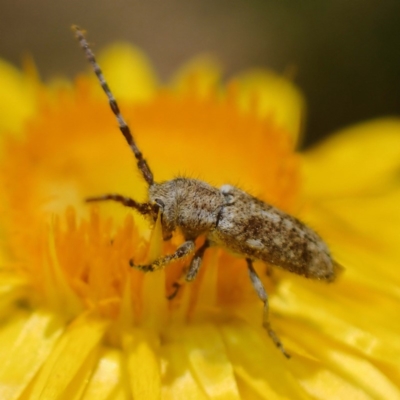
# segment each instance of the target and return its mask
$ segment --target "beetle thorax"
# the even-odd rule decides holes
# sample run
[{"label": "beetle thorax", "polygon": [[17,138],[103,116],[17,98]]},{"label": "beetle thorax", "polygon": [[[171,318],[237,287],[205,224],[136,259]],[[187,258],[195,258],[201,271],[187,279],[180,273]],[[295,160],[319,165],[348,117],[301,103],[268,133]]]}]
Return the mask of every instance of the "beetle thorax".
[{"label": "beetle thorax", "polygon": [[150,202],[154,203],[159,205],[162,216],[162,221],[164,232],[172,232],[176,229],[179,228],[187,239],[192,239],[215,228],[219,211],[224,204],[224,199],[219,190],[204,182],[194,179],[178,178],[166,182],[153,184],[149,189]]}]

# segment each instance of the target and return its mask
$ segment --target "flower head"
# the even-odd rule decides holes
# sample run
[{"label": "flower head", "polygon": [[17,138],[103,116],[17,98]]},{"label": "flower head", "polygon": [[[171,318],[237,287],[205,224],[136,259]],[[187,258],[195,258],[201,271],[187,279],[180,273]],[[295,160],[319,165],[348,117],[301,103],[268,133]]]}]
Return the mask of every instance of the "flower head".
[{"label": "flower head", "polygon": [[[295,152],[296,139],[299,134],[303,103],[296,89],[281,77],[259,71],[240,76],[226,86],[221,85],[217,68],[211,62],[197,61],[178,74],[173,85],[161,88],[141,52],[121,44],[108,50],[100,61],[134,135],[158,182],[182,175],[199,178],[215,186],[230,182],[300,218],[317,230],[328,242],[336,258],[347,267],[339,282],[328,285],[310,281],[277,269],[269,279],[264,264],[255,265],[270,295],[272,324],[293,357],[288,362],[274,346],[261,326],[262,305],[248,280],[245,262],[217,248],[207,251],[198,279],[184,287],[173,301],[166,299],[187,260],[173,263],[164,270],[148,275],[129,267],[130,258],[140,265],[161,255],[173,252],[183,239],[178,235],[163,244],[159,220],[155,225],[116,203],[84,204],[85,197],[117,192],[143,202],[146,198],[146,186],[136,168],[134,158],[120,133],[96,82],[84,75],[72,85],[51,89],[36,81],[21,95],[21,104],[27,103],[34,114],[21,129],[22,110],[7,127],[22,131],[18,137],[4,133],[1,178],[3,198],[0,217],[3,241],[2,268],[0,278],[1,307],[0,352],[5,363],[0,367],[0,398],[72,398],[95,399],[130,398],[249,398],[393,398],[400,397],[397,334],[397,303],[400,296],[397,242],[399,213],[397,209],[400,124],[397,120],[384,120],[352,128],[303,155]],[[0,69],[0,76],[7,80],[8,69]],[[370,147],[372,155],[364,156]]]}]

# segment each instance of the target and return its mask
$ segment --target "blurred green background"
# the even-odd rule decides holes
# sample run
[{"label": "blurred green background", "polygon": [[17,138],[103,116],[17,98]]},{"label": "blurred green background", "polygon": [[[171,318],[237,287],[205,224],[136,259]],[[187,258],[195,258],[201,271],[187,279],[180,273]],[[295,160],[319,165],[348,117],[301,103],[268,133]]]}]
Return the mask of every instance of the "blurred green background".
[{"label": "blurred green background", "polygon": [[379,116],[400,114],[400,0],[280,0],[274,1],[252,0],[247,1],[231,0],[38,0],[2,0],[0,4],[0,56],[20,66],[21,56],[29,51],[34,57],[43,79],[62,74],[72,77],[85,66],[80,52],[70,30],[71,23],[79,24],[89,32],[89,40],[99,48],[116,40],[130,41],[143,48],[153,62],[161,78],[166,79],[189,58],[199,53],[207,52],[216,55],[225,67],[226,77],[249,67],[267,67],[282,72],[291,66],[296,66],[297,72],[295,81],[304,93],[308,104],[306,131],[306,146],[323,136],[349,124]]}]

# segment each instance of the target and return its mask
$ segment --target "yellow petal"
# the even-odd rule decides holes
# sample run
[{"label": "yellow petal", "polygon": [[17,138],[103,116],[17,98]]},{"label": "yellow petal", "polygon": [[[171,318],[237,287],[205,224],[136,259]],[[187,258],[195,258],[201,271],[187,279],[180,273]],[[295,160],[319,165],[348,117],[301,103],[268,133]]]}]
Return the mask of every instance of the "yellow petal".
[{"label": "yellow petal", "polygon": [[[100,341],[104,334],[106,327],[104,322],[94,320],[84,315],[71,324],[59,340],[40,371],[32,391],[30,398],[32,400],[38,399],[43,400],[53,400],[59,398],[67,389],[89,357],[96,351]],[[82,378],[86,375],[81,373],[80,376]]]},{"label": "yellow petal", "polygon": [[[48,301],[57,312],[61,312],[70,317],[79,314],[82,309],[82,305],[81,300],[69,285],[60,265],[57,255],[55,240],[56,242],[57,230],[55,229],[48,229],[47,233],[48,237],[48,258],[42,261],[43,263],[43,278],[45,295]],[[59,224],[55,221],[53,221],[54,228],[57,228]]]},{"label": "yellow petal", "polygon": [[235,77],[235,82],[238,81],[240,106],[248,110],[256,100],[256,109],[260,117],[270,116],[280,126],[286,129],[292,136],[296,144],[301,134],[305,111],[305,102],[303,97],[296,86],[288,79],[283,76],[270,71],[260,70],[254,70],[239,75]]},{"label": "yellow petal", "polygon": [[253,392],[261,398],[267,400],[298,399],[304,399],[308,398],[305,393],[296,380],[287,369],[287,365],[290,361],[283,357],[270,340],[266,338],[267,334],[261,327],[256,330],[243,323],[222,324],[221,331],[227,348],[229,357],[233,365],[235,372],[242,384],[251,388]]},{"label": "yellow petal", "polygon": [[344,399],[361,400],[373,400],[373,397],[369,395],[361,388],[356,385],[351,383],[345,378],[328,369],[327,366],[321,364],[315,361],[308,359],[295,357],[290,363],[289,367],[298,378],[300,383],[313,399],[319,399],[340,400]]},{"label": "yellow petal", "polygon": [[[363,239],[366,244],[370,245],[374,242],[381,245],[382,252],[390,248],[399,250],[398,241],[400,234],[400,183],[399,189],[375,196],[365,196],[357,198],[348,198],[327,200],[315,205],[311,213],[317,213],[320,209],[320,213],[326,215],[327,221],[321,221],[320,224],[325,226],[325,230],[333,229],[340,230],[354,243],[357,240]],[[353,234],[353,240],[349,238]]]},{"label": "yellow petal", "polygon": [[[157,330],[165,325],[168,308],[168,302],[165,291],[165,270],[160,270],[150,274],[145,274],[143,284],[143,313],[144,317],[143,324],[147,327]],[[149,260],[153,261],[154,260],[162,255],[162,232],[161,219],[159,216],[158,218],[151,235],[149,250]]]},{"label": "yellow petal", "polygon": [[240,397],[235,378],[232,366],[230,362],[220,333],[216,327],[211,324],[200,324],[186,327],[182,333],[182,340],[185,346],[191,369],[195,377],[209,398],[216,399],[240,399]]},{"label": "yellow petal", "polygon": [[172,86],[176,88],[178,92],[184,92],[188,90],[194,90],[197,95],[204,96],[213,92],[217,87],[218,83],[220,83],[222,72],[219,63],[209,56],[200,56],[193,59],[176,73],[172,81]]},{"label": "yellow petal", "polygon": [[[149,61],[142,51],[129,44],[121,43],[117,43],[99,53],[98,61],[101,66],[107,81],[116,98],[120,100],[142,101],[150,99],[156,91],[157,83],[157,79]],[[92,76],[92,81],[95,86],[101,89],[99,84]]]},{"label": "yellow petal", "polygon": [[[352,352],[360,353],[367,359],[373,360],[392,368],[396,366],[400,357],[400,345],[396,338],[400,329],[400,323],[397,318],[397,301],[389,297],[385,297],[374,291],[363,290],[363,286],[348,282],[344,277],[339,282],[329,285],[300,278],[290,281],[286,280],[279,286],[279,295],[271,298],[271,306],[274,311],[285,315],[284,319],[286,326],[294,322],[289,319],[301,319],[304,325],[335,342],[340,343],[340,348],[350,348]],[[301,330],[291,329],[287,331],[294,341],[304,334]]]},{"label": "yellow petal", "polygon": [[389,295],[400,302],[400,278],[398,272],[399,260],[399,256],[386,251],[382,251],[371,242],[371,247],[369,250],[367,246],[359,247],[343,244],[336,244],[333,248],[334,252],[341,261],[342,265],[346,265],[345,275],[347,280],[359,285],[359,290],[365,290],[374,292],[385,297]]},{"label": "yellow petal", "polygon": [[92,376],[91,376],[83,398],[85,400],[106,400],[111,399],[123,384],[124,380],[122,371],[121,360],[122,355],[119,351],[112,349],[104,348],[100,355],[98,364]]},{"label": "yellow petal", "polygon": [[82,400],[83,393],[85,393],[89,381],[94,374],[95,368],[98,362],[99,352],[97,348],[96,350],[92,351],[82,364],[77,372],[75,376],[68,385],[67,389],[60,395],[60,400]]},{"label": "yellow petal", "polygon": [[319,201],[304,210],[303,219],[317,230],[331,247],[332,254],[340,263],[346,267],[346,277],[355,282],[366,285],[371,289],[377,290],[384,294],[391,294],[400,299],[400,277],[398,273],[398,267],[400,260],[400,249],[398,245],[398,239],[400,235],[400,210],[398,206],[400,199],[400,189],[384,195],[355,198],[348,198]]},{"label": "yellow petal", "polygon": [[3,94],[0,97],[0,108],[1,112],[0,125],[0,132],[9,131],[15,132],[20,130],[27,118],[33,115],[36,108],[36,99],[34,82],[27,76],[15,68],[10,64],[0,59],[0,86]]},{"label": "yellow petal", "polygon": [[129,333],[123,333],[123,349],[127,362],[127,368],[129,373],[132,378],[129,383],[131,387],[132,398],[136,399],[159,400],[161,395],[161,375],[159,361],[154,346],[155,341],[154,336],[154,332],[150,332],[138,329],[134,329]]},{"label": "yellow petal", "polygon": [[307,198],[319,199],[328,198],[337,198],[347,196],[358,196],[364,194],[379,193],[390,187],[395,182],[399,183],[398,174],[400,163],[400,119],[386,118],[359,124],[343,130],[325,140],[307,152],[303,154],[304,168],[304,192]]},{"label": "yellow petal", "polygon": [[[286,330],[298,331],[297,341],[312,354],[316,355],[323,365],[329,365],[332,371],[343,377],[346,381],[357,387],[358,386],[372,398],[377,399],[396,399],[400,398],[400,390],[383,372],[381,368],[363,357],[347,351],[338,346],[315,331],[313,327],[306,329],[304,325],[297,324],[292,321],[288,324],[285,320]],[[344,398],[352,398],[347,395]],[[328,395],[324,398],[331,398]]]},{"label": "yellow petal", "polygon": [[52,350],[55,343],[62,332],[64,325],[64,321],[53,315],[38,309],[26,319],[21,319],[17,316],[7,323],[6,328],[2,329],[0,337],[1,359],[3,360],[0,366],[0,398],[9,400],[18,399],[20,395],[29,384]]},{"label": "yellow petal", "polygon": [[[167,343],[161,347],[161,358],[165,360],[165,365],[163,377],[163,381],[165,384],[163,386],[162,396],[163,400],[187,399],[188,400],[206,400],[210,398],[205,393],[201,386],[195,378],[189,364],[186,351],[184,347],[183,343]],[[176,335],[180,333],[180,331],[175,331]]]},{"label": "yellow petal", "polygon": [[0,317],[4,318],[13,313],[15,309],[15,304],[17,304],[20,299],[26,295],[28,289],[27,282],[22,276],[12,273],[12,271],[0,270]]}]

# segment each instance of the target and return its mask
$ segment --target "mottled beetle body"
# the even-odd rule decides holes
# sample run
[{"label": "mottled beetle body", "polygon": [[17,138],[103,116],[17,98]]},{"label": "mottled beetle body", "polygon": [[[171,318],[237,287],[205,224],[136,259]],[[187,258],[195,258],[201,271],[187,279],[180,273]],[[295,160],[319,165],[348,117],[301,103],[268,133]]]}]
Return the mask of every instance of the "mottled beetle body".
[{"label": "mottled beetle body", "polygon": [[[124,119],[89,46],[81,30],[76,25],[73,29],[107,96],[112,110],[116,117],[121,131],[137,160],[137,166],[148,186],[148,202],[142,203],[118,194],[107,194],[86,199],[88,202],[109,200],[116,201],[134,209],[154,222],[160,215],[164,241],[170,239],[174,231],[180,230],[186,240],[174,253],[163,256],[146,265],[135,265],[133,260],[129,261],[130,266],[146,272],[162,269],[171,262],[193,254],[188,267],[183,270],[184,280],[191,281],[195,278],[201,265],[203,256],[209,246],[221,246],[246,259],[250,279],[259,297],[264,304],[263,325],[273,341],[286,357],[289,357],[277,335],[271,328],[268,316],[268,297],[264,287],[253,266],[253,261],[260,260],[306,277],[330,282],[335,279],[339,265],[334,262],[324,241],[310,228],[295,218],[231,185],[224,185],[219,189],[199,180],[186,178],[177,178],[166,182],[156,183],[150,168],[136,144],[129,128]],[[201,236],[206,237],[204,242],[196,251],[195,240]],[[175,292],[168,298],[173,298],[181,285],[181,279],[174,283]]]},{"label": "mottled beetle body", "polygon": [[233,186],[224,184],[220,189],[226,202],[219,217],[217,228],[212,235],[212,239],[217,243],[226,247],[232,251],[254,260],[261,260],[265,262],[285,269],[291,272],[310,278],[331,281],[335,277],[336,264],[332,259],[328,248],[321,238],[311,229],[297,219]]},{"label": "mottled beetle body", "polygon": [[181,231],[186,240],[194,240],[200,236],[205,235],[211,245],[219,245],[240,256],[254,260],[261,260],[267,263],[283,268],[289,271],[310,278],[331,281],[335,278],[336,263],[332,260],[328,248],[322,239],[310,228],[295,218],[231,185],[224,185],[218,189],[202,181],[186,178],[179,178],[159,184],[153,184],[149,190],[149,199],[151,203],[160,205],[164,238],[170,238],[173,232],[177,229]]}]

